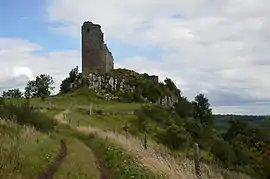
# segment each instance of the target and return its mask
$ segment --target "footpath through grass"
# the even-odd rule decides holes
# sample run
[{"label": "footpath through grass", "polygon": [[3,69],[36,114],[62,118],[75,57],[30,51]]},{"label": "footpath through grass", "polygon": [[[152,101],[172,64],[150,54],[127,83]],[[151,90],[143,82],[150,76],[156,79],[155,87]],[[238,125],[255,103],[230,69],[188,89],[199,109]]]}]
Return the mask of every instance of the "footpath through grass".
[{"label": "footpath through grass", "polygon": [[[46,170],[53,161],[55,157],[59,152],[59,142],[61,138],[67,144],[67,155],[64,159],[53,178],[60,179],[77,179],[102,178],[103,175],[113,179],[130,178],[159,178],[143,166],[139,165],[138,161],[124,150],[111,144],[103,139],[83,134],[73,135],[75,131],[66,124],[59,124],[50,117],[59,110],[38,112],[27,107],[27,104],[19,104],[13,105],[9,100],[8,104],[0,106],[1,117],[6,120],[1,120],[0,131],[0,142],[4,144],[0,148],[1,156],[0,167],[1,167],[0,178],[6,178],[10,179],[21,178],[21,179],[36,178],[41,172]],[[62,117],[62,113],[58,113],[57,120],[63,123]]]},{"label": "footpath through grass", "polygon": [[96,155],[107,169],[110,176],[115,179],[126,179],[128,178],[133,179],[131,178],[138,179],[159,179],[163,178],[163,177],[157,174],[155,174],[148,170],[148,168],[140,164],[140,162],[138,161],[124,150],[120,147],[117,147],[107,140],[102,139],[97,136],[93,135],[86,135],[78,133],[77,132],[77,137],[93,150]]},{"label": "footpath through grass", "polygon": [[0,178],[7,179],[23,179],[36,178],[39,174],[44,172],[53,161],[56,156],[59,152],[60,144],[60,140],[63,139],[67,145],[67,150],[68,152],[54,178],[59,179],[68,179],[81,178],[79,179],[99,178],[99,172],[95,158],[91,150],[86,145],[70,135],[69,128],[59,124],[49,116],[54,114],[52,113],[49,114],[43,111],[44,113],[31,109],[28,104],[20,103],[21,104],[16,104],[9,102],[0,104],[0,130]]}]

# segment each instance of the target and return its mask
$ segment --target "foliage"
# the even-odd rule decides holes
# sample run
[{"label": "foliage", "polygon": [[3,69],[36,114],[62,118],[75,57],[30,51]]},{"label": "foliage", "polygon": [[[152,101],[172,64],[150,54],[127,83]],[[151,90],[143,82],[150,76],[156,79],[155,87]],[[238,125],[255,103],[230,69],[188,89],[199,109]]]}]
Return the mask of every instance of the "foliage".
[{"label": "foliage", "polygon": [[[268,120],[263,121],[262,125],[242,121],[246,120],[250,121],[248,116],[242,116],[242,120],[234,116],[227,116],[227,119],[232,118],[231,122],[226,122],[226,128],[223,130],[216,130],[215,125],[218,116],[213,116],[208,98],[202,94],[198,94],[192,102],[188,101],[181,93],[171,79],[167,78],[162,82],[155,83],[147,73],[140,74],[128,69],[116,69],[105,73],[100,73],[101,76],[110,77],[117,79],[125,79],[124,86],[136,87],[131,89],[127,88],[120,92],[119,87],[114,92],[110,87],[102,89],[105,93],[113,93],[113,95],[118,96],[120,100],[126,102],[125,104],[135,102],[149,102],[154,104],[144,106],[135,112],[135,117],[126,124],[123,128],[126,130],[132,130],[141,133],[149,133],[154,134],[156,141],[165,145],[174,150],[181,149],[188,149],[193,142],[197,142],[203,151],[210,154],[215,157],[215,161],[217,161],[226,168],[232,170],[240,170],[253,175],[268,178],[270,169],[269,163],[270,157],[270,132],[269,128],[270,124]],[[77,67],[70,72],[68,77],[61,83],[61,92],[65,93],[71,90],[71,84],[78,79],[83,80],[82,75],[78,73]],[[114,154],[120,159],[116,151],[102,151],[102,155],[108,156],[104,161],[109,162],[105,165],[114,169],[119,168],[123,169],[122,174],[124,175],[126,168],[115,161]],[[155,104],[161,102],[159,101],[166,96],[173,96],[179,100],[172,108],[164,108]],[[98,108],[97,112],[102,114],[104,109]],[[97,145],[92,142],[88,145]],[[88,99],[86,95],[84,99]],[[96,99],[93,101],[98,103]]]},{"label": "foliage", "polygon": [[222,161],[223,165],[228,168],[234,164],[236,163],[237,157],[236,159],[236,154],[229,142],[225,141],[221,139],[216,139],[211,147],[211,153],[220,161]]},{"label": "foliage", "polygon": [[166,123],[166,119],[167,121],[170,117],[170,115],[169,110],[165,109],[160,106],[143,106],[141,109],[141,113],[137,112],[137,114],[143,114],[149,118],[150,120],[154,121],[160,125],[162,125]]},{"label": "foliage", "polygon": [[73,84],[76,80],[79,74],[78,71],[78,66],[77,66],[69,72],[69,77],[65,78],[62,82],[60,86],[60,92],[62,93],[66,93],[70,91],[71,89],[72,82]]},{"label": "foliage", "polygon": [[144,132],[148,132],[149,126],[149,119],[147,115],[146,115],[141,111],[136,111],[137,118],[135,118],[131,121],[133,125],[133,127],[137,128],[139,132],[146,133]]},{"label": "foliage", "polygon": [[46,97],[50,96],[51,92],[54,88],[53,84],[54,84],[53,78],[50,75],[42,74],[38,76],[37,76],[35,80],[29,81],[26,87],[25,88],[25,96],[26,98],[37,97],[41,97],[42,101],[44,101]]},{"label": "foliage", "polygon": [[157,136],[157,141],[161,143],[170,148],[174,149],[185,148],[190,146],[191,137],[188,132],[187,132],[183,126],[178,126],[174,124],[170,124],[172,125],[166,127],[164,130],[161,130],[157,133],[156,138]]},{"label": "foliage", "polygon": [[77,137],[81,140],[93,150],[97,157],[99,157],[103,165],[108,169],[109,169],[110,175],[114,178],[120,179],[133,178],[143,178],[156,179],[160,178],[160,177],[150,172],[141,165],[139,163],[136,159],[132,157],[128,154],[122,149],[113,145],[107,141],[96,137],[96,136],[93,135],[89,136],[78,135],[77,133]]},{"label": "foliage", "polygon": [[176,86],[173,81],[169,78],[166,78],[164,81],[166,86],[167,86],[169,90],[173,92],[176,96],[178,98],[182,97],[181,96],[181,92]]},{"label": "foliage", "polygon": [[195,101],[192,102],[194,106],[194,118],[198,120],[202,123],[204,123],[208,125],[213,125],[212,116],[212,108],[211,110],[210,105],[207,98],[203,95],[205,94],[200,94],[195,97]]},{"label": "foliage", "polygon": [[178,102],[175,105],[174,103],[175,112],[180,116],[178,117],[185,118],[192,117],[194,112],[194,107],[186,98],[182,97],[183,98],[180,98]]},{"label": "foliage", "polygon": [[[101,90],[108,94],[112,94],[118,97],[121,102],[143,102],[160,103],[160,100],[166,96],[169,96],[177,98],[181,96],[180,91],[176,86],[171,79],[167,78],[164,80],[165,84],[157,82],[152,78],[156,78],[147,74],[146,73],[142,74],[137,73],[134,71],[126,69],[113,69],[108,72],[104,73],[100,72],[92,72],[108,80],[110,76],[119,81],[123,80],[124,89],[120,91],[120,83],[117,84],[117,90],[112,90],[112,86],[108,84],[101,84]],[[80,73],[78,73],[78,66],[70,71],[69,76],[62,81],[60,88],[60,93],[66,93],[70,91],[75,88],[79,88],[86,85],[87,87],[88,80]]]},{"label": "foliage", "polygon": [[22,126],[18,127],[14,122],[1,121],[0,126],[0,169],[0,178],[36,178],[39,172],[43,170],[48,164],[52,162],[59,145],[57,140],[53,140],[51,136],[37,131],[30,127],[26,126]]},{"label": "foliage", "polygon": [[209,149],[212,143],[215,136],[213,129],[209,126],[196,120],[192,119],[186,119],[184,123],[185,129],[189,132],[192,137],[193,141],[198,143],[200,147],[200,148],[205,149]]},{"label": "foliage", "polygon": [[267,178],[269,175],[270,143],[270,131],[266,121],[264,119],[265,125],[254,125],[251,123],[236,118],[232,118],[228,124],[228,128],[223,134],[215,129],[213,123],[213,117],[208,99],[204,95],[200,94],[195,97],[195,101],[191,103],[184,97],[179,98],[179,102],[174,105],[174,108],[168,109],[158,106],[145,106],[135,113],[138,117],[136,125],[132,125],[140,131],[147,124],[152,126],[154,122],[158,126],[158,130],[154,130],[157,142],[161,143],[174,150],[189,148],[193,142],[197,142],[202,150],[206,151],[212,154],[219,163],[229,170],[238,170],[253,175]]},{"label": "foliage", "polygon": [[22,93],[18,88],[14,89],[11,89],[7,91],[3,91],[2,97],[5,98],[21,98],[23,94]]},{"label": "foliage", "polygon": [[44,114],[41,113],[37,111],[32,108],[31,107],[27,101],[22,103],[16,104],[14,104],[10,102],[5,102],[4,104],[0,105],[0,118],[4,119],[5,120],[11,120],[21,125],[27,125],[32,126],[39,130],[43,132],[48,132],[53,130],[56,123],[54,120]]}]

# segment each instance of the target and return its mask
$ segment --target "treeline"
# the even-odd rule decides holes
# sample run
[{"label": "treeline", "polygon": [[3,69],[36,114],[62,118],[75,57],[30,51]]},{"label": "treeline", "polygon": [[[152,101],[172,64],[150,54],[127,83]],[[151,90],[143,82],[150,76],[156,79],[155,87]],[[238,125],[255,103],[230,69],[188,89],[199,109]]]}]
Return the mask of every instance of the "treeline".
[{"label": "treeline", "polygon": [[232,119],[234,119],[247,122],[250,123],[252,123],[252,125],[266,125],[270,127],[270,120],[269,116],[265,115],[235,115],[231,114],[223,115],[216,114],[218,115],[213,115],[214,119],[216,122],[215,124],[216,128],[223,131],[223,130],[227,130],[229,126],[229,121]]},{"label": "treeline", "polygon": [[43,102],[47,97],[51,95],[52,91],[55,87],[54,86],[54,82],[53,78],[49,75],[45,74],[41,74],[34,79],[36,80],[30,80],[26,85],[24,93],[19,90],[18,88],[12,89],[6,90],[8,91],[3,91],[2,96],[4,98],[27,98],[40,97]]}]

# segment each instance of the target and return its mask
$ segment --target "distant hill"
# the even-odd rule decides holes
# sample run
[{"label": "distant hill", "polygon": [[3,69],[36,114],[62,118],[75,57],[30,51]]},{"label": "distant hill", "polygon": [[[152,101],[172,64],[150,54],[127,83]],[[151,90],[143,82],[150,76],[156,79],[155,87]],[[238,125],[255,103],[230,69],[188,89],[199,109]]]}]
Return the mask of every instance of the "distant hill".
[{"label": "distant hill", "polygon": [[269,125],[270,127],[270,118],[267,118],[270,116],[258,115],[236,115],[230,114],[226,115],[216,114],[218,115],[213,115],[214,117],[215,124],[217,128],[221,130],[225,130],[228,129],[230,119],[237,119],[246,121],[254,125]]}]

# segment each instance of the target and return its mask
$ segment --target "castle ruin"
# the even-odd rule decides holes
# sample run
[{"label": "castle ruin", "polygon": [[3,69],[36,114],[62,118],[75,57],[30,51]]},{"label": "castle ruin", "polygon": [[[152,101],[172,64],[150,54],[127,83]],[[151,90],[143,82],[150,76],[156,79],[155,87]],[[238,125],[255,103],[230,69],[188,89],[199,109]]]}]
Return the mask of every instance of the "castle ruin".
[{"label": "castle ruin", "polygon": [[114,68],[114,60],[112,54],[109,50],[107,46],[104,42],[104,35],[101,29],[101,26],[97,24],[93,24],[92,22],[88,21],[84,22],[81,28],[82,42],[82,72],[83,74],[87,74],[94,71],[99,72],[106,72]]}]

